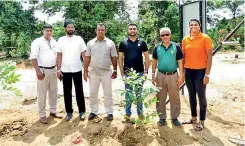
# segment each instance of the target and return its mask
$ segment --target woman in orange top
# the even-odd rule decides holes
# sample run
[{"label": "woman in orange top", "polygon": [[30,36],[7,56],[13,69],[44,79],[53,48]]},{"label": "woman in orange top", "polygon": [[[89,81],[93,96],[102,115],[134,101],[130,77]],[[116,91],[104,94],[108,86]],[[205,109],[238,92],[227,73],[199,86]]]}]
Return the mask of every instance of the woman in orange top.
[{"label": "woman in orange top", "polygon": [[212,60],[212,50],[213,50],[211,38],[205,34],[201,33],[199,20],[195,19],[191,19],[189,23],[190,33],[189,35],[183,38],[182,43],[182,48],[184,56],[185,79],[186,84],[189,94],[189,100],[191,109],[191,113],[192,117],[189,121],[183,122],[183,124],[190,124],[197,123],[197,99],[196,95],[197,93],[199,99],[200,113],[199,123],[195,128],[196,131],[201,131],[204,127],[204,121],[206,117],[207,102],[206,97],[206,86],[209,82],[209,75],[211,70]]}]

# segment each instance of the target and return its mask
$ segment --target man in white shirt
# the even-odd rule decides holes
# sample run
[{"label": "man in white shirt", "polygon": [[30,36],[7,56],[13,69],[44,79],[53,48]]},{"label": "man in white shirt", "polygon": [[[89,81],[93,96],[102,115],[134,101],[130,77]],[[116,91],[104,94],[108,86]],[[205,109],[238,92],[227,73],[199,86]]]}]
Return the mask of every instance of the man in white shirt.
[{"label": "man in white shirt", "polygon": [[[88,42],[87,46],[86,57],[84,65],[84,78],[86,82],[88,77],[88,72],[89,72],[90,95],[89,100],[90,98],[90,102],[91,112],[89,116],[89,120],[93,120],[96,116],[99,121],[101,119],[97,116],[98,110],[98,95],[100,83],[102,84],[104,95],[104,106],[107,113],[108,114],[107,119],[109,121],[113,120],[113,109],[112,86],[112,79],[115,79],[117,76],[117,53],[115,45],[113,41],[105,37],[105,35],[106,29],[104,24],[100,22],[97,26],[96,31],[97,36],[93,39]],[[113,64],[113,73],[110,66],[110,65]],[[90,71],[88,71],[88,67],[89,65],[90,67]]]},{"label": "man in white shirt", "polygon": [[86,45],[82,37],[74,35],[75,29],[73,20],[66,20],[64,23],[65,30],[67,35],[59,38],[58,41],[57,65],[57,74],[58,78],[63,80],[63,84],[64,98],[65,106],[67,115],[66,116],[66,120],[69,121],[71,120],[73,111],[72,104],[72,80],[73,80],[75,87],[76,99],[80,115],[80,119],[83,120],[85,119],[85,110],[86,112],[85,103],[82,81],[82,67],[81,56],[84,58],[85,53],[86,49]]},{"label": "man in white shirt", "polygon": [[56,63],[56,54],[57,56],[56,47],[56,42],[52,37],[52,26],[48,24],[45,24],[42,30],[43,36],[36,39],[32,42],[31,47],[31,51],[30,58],[35,69],[37,77],[37,98],[39,111],[40,121],[42,123],[47,124],[48,121],[47,121],[45,109],[46,105],[46,98],[47,92],[49,93],[50,115],[51,116],[58,118],[62,118],[63,117],[57,115],[56,113],[57,105],[57,86],[56,67],[55,69]]}]

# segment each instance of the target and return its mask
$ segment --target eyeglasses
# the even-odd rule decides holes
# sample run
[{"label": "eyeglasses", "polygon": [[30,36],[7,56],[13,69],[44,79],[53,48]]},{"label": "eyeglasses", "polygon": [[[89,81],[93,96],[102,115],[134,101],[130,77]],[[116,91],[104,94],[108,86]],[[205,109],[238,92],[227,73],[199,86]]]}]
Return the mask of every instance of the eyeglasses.
[{"label": "eyeglasses", "polygon": [[129,28],[129,30],[136,30],[136,28]]},{"label": "eyeglasses", "polygon": [[168,36],[171,34],[161,34],[161,37]]}]

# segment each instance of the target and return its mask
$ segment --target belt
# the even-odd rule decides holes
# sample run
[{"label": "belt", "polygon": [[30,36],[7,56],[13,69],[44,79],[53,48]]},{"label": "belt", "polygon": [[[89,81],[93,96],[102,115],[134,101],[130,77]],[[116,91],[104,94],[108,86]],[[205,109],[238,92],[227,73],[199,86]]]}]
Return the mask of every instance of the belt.
[{"label": "belt", "polygon": [[166,75],[172,75],[176,73],[178,71],[176,70],[172,72],[166,72],[159,70],[158,71]]},{"label": "belt", "polygon": [[51,69],[55,68],[55,66],[47,67],[39,66],[39,68],[47,69]]}]

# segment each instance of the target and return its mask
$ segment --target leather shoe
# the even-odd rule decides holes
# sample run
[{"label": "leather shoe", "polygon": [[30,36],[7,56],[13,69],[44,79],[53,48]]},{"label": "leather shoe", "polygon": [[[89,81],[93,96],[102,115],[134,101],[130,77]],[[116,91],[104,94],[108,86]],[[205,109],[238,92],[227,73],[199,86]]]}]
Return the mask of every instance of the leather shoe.
[{"label": "leather shoe", "polygon": [[164,119],[160,119],[159,122],[160,126],[164,126],[166,124],[166,120]]},{"label": "leather shoe", "polygon": [[46,117],[40,117],[39,121],[44,124],[47,124],[48,122]]},{"label": "leather shoe", "polygon": [[176,126],[181,126],[181,124],[178,119],[172,119],[173,124]]},{"label": "leather shoe", "polygon": [[72,113],[67,113],[66,117],[66,121],[70,121],[72,117]]},{"label": "leather shoe", "polygon": [[113,119],[113,114],[108,114],[107,119],[108,121],[112,121]]},{"label": "leather shoe", "polygon": [[61,119],[63,117],[56,114],[58,113],[50,113],[50,117],[51,115],[52,117]]},{"label": "leather shoe", "polygon": [[93,120],[97,115],[93,113],[90,113],[88,120]]},{"label": "leather shoe", "polygon": [[83,112],[80,113],[80,118],[81,120],[85,120],[85,113]]}]

